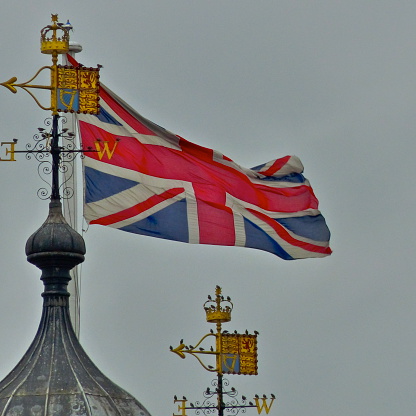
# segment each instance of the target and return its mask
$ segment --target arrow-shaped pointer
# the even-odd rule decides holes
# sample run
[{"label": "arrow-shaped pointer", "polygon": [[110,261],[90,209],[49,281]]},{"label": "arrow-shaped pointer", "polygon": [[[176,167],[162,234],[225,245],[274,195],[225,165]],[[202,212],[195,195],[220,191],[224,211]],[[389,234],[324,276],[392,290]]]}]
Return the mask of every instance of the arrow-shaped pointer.
[{"label": "arrow-shaped pointer", "polygon": [[7,88],[13,93],[17,93],[17,89],[14,87],[14,83],[18,80],[17,79],[16,77],[13,77],[8,80],[8,81],[1,83],[0,84],[1,85]]}]

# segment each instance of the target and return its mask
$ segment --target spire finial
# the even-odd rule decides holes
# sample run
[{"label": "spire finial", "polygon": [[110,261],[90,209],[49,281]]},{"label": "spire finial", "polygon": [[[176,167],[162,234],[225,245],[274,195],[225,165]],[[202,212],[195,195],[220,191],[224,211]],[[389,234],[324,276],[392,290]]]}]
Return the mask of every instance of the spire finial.
[{"label": "spire finial", "polygon": [[41,52],[45,54],[60,54],[67,53],[69,49],[69,28],[62,24],[58,22],[58,14],[52,14],[52,24],[45,27],[41,30]]},{"label": "spire finial", "polygon": [[214,301],[211,297],[212,296],[208,296],[208,301],[204,302],[204,307],[206,314],[206,321],[213,323],[223,323],[231,321],[231,314],[233,307],[233,303],[231,302],[231,298],[227,297],[226,299],[221,295],[222,291],[221,287],[217,285],[215,290],[216,296]]}]

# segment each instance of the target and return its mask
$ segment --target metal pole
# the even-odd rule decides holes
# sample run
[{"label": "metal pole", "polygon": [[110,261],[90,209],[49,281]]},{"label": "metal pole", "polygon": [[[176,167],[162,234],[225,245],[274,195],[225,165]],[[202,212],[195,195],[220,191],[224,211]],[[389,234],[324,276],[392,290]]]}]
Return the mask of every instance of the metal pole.
[{"label": "metal pole", "polygon": [[59,115],[53,115],[52,134],[51,148],[52,162],[52,187],[51,200],[60,200],[59,187],[59,173],[60,153],[61,151],[59,145],[59,140],[58,125]]},{"label": "metal pole", "polygon": [[[224,412],[223,395],[223,385],[222,362],[222,325],[220,320],[216,324],[217,333],[216,336],[216,349],[218,354],[217,359],[217,371],[218,381],[217,386],[218,408],[218,415],[223,416]],[[221,301],[220,293],[217,293],[216,300],[218,310],[222,310],[221,309],[220,305]]]},{"label": "metal pole", "polygon": [[218,414],[219,416],[223,416],[224,414],[223,392],[223,377],[222,373],[219,372],[218,375],[218,383],[217,387],[218,397]]},{"label": "metal pole", "polygon": [[[72,162],[73,172],[63,172],[63,177],[66,184],[74,190],[72,198],[63,199],[63,213],[64,217],[70,226],[81,234],[83,233],[79,225],[82,221],[79,217],[79,208],[78,201],[83,198],[79,192],[78,180],[81,178],[79,165],[75,157]],[[71,321],[76,335],[79,339],[80,335],[80,314],[81,270],[82,265],[78,265],[70,271],[71,279],[68,285],[68,290],[70,294],[69,300]],[[70,41],[68,54],[74,58],[76,53],[82,52],[82,46],[76,42]],[[77,123],[73,114],[67,112],[66,116],[69,122],[69,130],[77,135]],[[63,146],[70,145],[75,145],[80,148],[80,143],[75,141],[69,141],[63,138]],[[64,65],[70,65],[65,54],[61,58]],[[72,29],[72,25],[68,22],[64,26],[70,30]]]}]

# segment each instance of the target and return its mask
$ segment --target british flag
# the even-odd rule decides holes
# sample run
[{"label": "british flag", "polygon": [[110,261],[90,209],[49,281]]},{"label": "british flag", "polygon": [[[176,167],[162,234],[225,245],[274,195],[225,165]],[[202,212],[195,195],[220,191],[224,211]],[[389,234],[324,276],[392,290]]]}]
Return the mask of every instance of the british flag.
[{"label": "british flag", "polygon": [[86,153],[84,158],[85,190],[84,216],[89,223],[105,225],[134,233],[188,243],[249,247],[268,251],[288,260],[312,257],[323,257],[331,254],[329,243],[330,234],[324,218],[318,209],[318,201],[307,179],[302,175],[303,167],[297,156],[287,156],[250,169],[240,166],[219,152],[192,143],[164,129],[143,117],[107,88],[101,85],[100,92],[101,113],[97,116],[82,114],[78,116],[81,140],[84,148],[91,147],[98,151]]}]

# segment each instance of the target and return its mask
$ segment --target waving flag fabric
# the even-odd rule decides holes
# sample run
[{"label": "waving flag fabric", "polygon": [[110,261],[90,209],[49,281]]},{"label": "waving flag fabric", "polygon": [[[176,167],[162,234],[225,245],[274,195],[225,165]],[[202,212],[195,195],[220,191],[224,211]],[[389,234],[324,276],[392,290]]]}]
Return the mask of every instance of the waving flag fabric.
[{"label": "waving flag fabric", "polygon": [[133,233],[189,243],[250,247],[267,251],[287,260],[314,257],[324,257],[331,253],[329,246],[329,231],[323,217],[318,209],[318,202],[308,181],[302,174],[304,168],[297,156],[287,156],[250,169],[243,168],[221,153],[192,143],[164,129],[141,116],[107,88],[101,85],[100,98],[101,112],[99,116],[82,114],[78,116],[80,133],[84,149],[89,146],[98,151],[85,154],[84,162],[85,184],[85,197],[84,216],[89,223],[109,226]]}]

